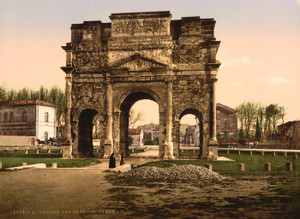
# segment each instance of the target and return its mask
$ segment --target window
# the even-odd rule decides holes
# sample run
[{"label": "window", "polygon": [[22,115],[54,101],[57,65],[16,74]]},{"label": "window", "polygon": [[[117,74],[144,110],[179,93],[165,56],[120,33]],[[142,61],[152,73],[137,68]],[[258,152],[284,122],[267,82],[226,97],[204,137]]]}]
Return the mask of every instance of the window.
[{"label": "window", "polygon": [[49,115],[47,111],[44,116],[44,120],[45,122],[49,122]]},{"label": "window", "polygon": [[14,113],[12,112],[10,112],[9,122],[13,122],[14,120]]},{"label": "window", "polygon": [[8,122],[8,113],[6,111],[4,114],[4,123]]},{"label": "window", "polygon": [[22,122],[26,122],[27,120],[27,112],[25,111],[23,111],[22,116]]}]

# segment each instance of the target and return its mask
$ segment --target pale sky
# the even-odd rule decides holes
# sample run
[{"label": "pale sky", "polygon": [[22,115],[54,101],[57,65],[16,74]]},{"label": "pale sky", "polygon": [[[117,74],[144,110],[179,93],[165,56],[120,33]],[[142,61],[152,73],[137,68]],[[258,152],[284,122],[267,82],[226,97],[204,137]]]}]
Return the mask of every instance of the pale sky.
[{"label": "pale sky", "polygon": [[[70,24],[93,20],[100,20],[104,22],[110,22],[109,15],[113,13],[151,11],[170,11],[175,19],[188,16],[199,16],[203,18],[212,18],[216,19],[215,36],[221,43],[218,53],[217,58],[222,64],[218,73],[217,94],[217,101],[223,104],[233,108],[245,101],[261,102],[264,106],[275,102],[281,106],[285,106],[287,112],[286,121],[300,119],[300,5],[300,0],[202,0],[155,0],[151,1],[141,0],[25,0],[0,0],[0,83],[9,88],[19,89],[25,86],[36,90],[42,85],[49,88],[54,85],[64,88],[65,84],[64,73],[60,67],[65,65],[65,53],[60,47],[70,40]],[[138,110],[148,108],[144,113],[149,121],[157,122],[158,118],[153,112],[158,110],[156,106],[147,102],[138,103]]]}]

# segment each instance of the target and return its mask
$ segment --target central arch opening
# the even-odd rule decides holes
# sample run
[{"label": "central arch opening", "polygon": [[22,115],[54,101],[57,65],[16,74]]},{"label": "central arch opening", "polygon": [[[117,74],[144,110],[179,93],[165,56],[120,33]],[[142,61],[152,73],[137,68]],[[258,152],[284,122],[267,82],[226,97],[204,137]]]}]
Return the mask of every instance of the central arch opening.
[{"label": "central arch opening", "polygon": [[181,114],[179,118],[180,119],[179,128],[180,131],[179,136],[178,143],[179,141],[179,153],[181,156],[188,155],[195,155],[199,157],[199,158],[202,157],[203,153],[203,122],[202,115],[198,110],[194,109],[185,109]]},{"label": "central arch opening", "polygon": [[[131,157],[145,156],[158,157],[159,139],[159,120],[158,105],[156,101],[153,96],[145,92],[134,92],[127,96],[122,103],[120,108],[121,112],[120,117],[120,154],[122,154],[126,157],[133,156]],[[140,112],[142,115],[142,119],[132,122],[132,117],[136,117]]]}]

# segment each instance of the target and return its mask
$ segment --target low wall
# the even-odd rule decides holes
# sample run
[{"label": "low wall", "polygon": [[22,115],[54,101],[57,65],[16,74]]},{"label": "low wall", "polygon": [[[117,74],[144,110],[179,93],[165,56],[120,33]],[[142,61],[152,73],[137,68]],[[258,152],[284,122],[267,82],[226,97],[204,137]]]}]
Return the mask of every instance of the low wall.
[{"label": "low wall", "polygon": [[34,146],[35,144],[35,136],[22,136],[4,135],[0,135],[0,146]]}]

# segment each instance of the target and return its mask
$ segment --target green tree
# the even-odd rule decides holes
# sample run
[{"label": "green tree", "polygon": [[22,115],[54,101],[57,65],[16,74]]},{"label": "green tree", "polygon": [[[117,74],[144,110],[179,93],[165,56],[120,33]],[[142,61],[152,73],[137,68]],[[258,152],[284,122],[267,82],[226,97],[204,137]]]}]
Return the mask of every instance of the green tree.
[{"label": "green tree", "polygon": [[259,120],[257,116],[256,127],[255,138],[260,139],[261,137],[261,130]]},{"label": "green tree", "polygon": [[249,102],[244,102],[244,103],[239,105],[236,109],[238,113],[238,118],[240,122],[241,126],[241,130],[245,131],[245,137],[248,138],[250,137],[250,129],[253,125],[258,111],[258,105],[257,103]]},{"label": "green tree", "polygon": [[6,100],[6,91],[7,93],[6,89],[3,84],[1,85],[0,86],[0,101],[2,101]]},{"label": "green tree", "polygon": [[267,130],[269,134],[273,134],[273,133],[277,132],[277,126],[279,122],[280,119],[282,119],[282,123],[284,122],[285,110],[285,108],[280,106],[277,105],[279,104],[271,104],[267,106],[265,110],[266,120],[266,124]]},{"label": "green tree", "polygon": [[133,138],[130,136],[128,136],[128,145],[131,146],[133,142]]}]

